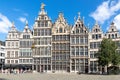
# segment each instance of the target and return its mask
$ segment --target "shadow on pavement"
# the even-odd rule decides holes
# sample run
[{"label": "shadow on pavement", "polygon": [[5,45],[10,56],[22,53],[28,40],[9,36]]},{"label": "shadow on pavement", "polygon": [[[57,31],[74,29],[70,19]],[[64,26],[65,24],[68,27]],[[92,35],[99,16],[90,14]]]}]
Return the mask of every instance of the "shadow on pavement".
[{"label": "shadow on pavement", "polygon": [[2,78],[0,78],[0,80],[6,80],[8,79]]}]

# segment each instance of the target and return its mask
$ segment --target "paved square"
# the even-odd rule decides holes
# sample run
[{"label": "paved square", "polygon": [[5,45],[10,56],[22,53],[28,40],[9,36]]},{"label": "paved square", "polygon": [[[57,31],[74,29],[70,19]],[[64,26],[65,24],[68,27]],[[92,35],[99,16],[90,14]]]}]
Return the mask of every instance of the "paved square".
[{"label": "paved square", "polygon": [[75,74],[64,74],[66,73],[62,74],[52,74],[42,73],[44,74],[38,73],[26,73],[22,74],[0,74],[0,80],[120,80],[120,75],[87,75],[83,74],[79,75]]}]

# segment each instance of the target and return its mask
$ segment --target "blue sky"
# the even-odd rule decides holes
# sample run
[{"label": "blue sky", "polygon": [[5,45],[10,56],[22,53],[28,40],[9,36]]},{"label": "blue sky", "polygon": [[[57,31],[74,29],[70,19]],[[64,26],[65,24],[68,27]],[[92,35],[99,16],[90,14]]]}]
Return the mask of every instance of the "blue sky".
[{"label": "blue sky", "polygon": [[11,23],[14,21],[16,28],[20,31],[22,31],[24,28],[25,24],[25,20],[28,20],[29,26],[32,30],[33,23],[34,25],[35,17],[39,16],[38,15],[39,10],[40,12],[40,7],[41,3],[43,3],[47,6],[45,6],[45,10],[47,11],[49,17],[51,17],[53,23],[57,18],[60,11],[61,12],[62,12],[68,23],[68,24],[73,25],[74,25],[74,19],[75,15],[76,17],[78,16],[78,12],[80,12],[80,15],[82,19],[84,16],[85,25],[88,25],[89,23],[89,27],[92,28],[97,20],[104,32],[107,30],[111,22],[114,21],[116,26],[120,31],[120,0],[58,0],[60,1],[56,0],[0,0],[0,40],[4,41],[6,39],[7,33],[11,26]]}]

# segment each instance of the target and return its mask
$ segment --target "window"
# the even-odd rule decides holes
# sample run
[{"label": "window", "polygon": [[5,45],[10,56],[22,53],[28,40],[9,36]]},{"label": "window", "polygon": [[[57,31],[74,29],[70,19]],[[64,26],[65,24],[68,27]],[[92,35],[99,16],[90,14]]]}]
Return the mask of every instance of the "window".
[{"label": "window", "polygon": [[76,56],[80,55],[79,54],[79,47],[76,47]]},{"label": "window", "polygon": [[19,62],[22,63],[22,59],[20,59]]},{"label": "window", "polygon": [[74,37],[70,38],[72,39],[72,44],[76,44],[75,43]]},{"label": "window", "polygon": [[83,56],[84,54],[84,48],[82,47],[80,47],[80,55]]},{"label": "window", "polygon": [[14,63],[14,60],[11,60],[11,63]]},{"label": "window", "polygon": [[45,27],[48,27],[48,22],[46,20],[45,25]]},{"label": "window", "polygon": [[18,60],[15,60],[15,63],[18,63]]},{"label": "window", "polygon": [[92,35],[92,39],[94,39],[94,35]]},{"label": "window", "polygon": [[15,57],[18,57],[18,51],[15,51]]},{"label": "window", "polygon": [[110,34],[109,33],[108,38],[110,38]]},{"label": "window", "polygon": [[76,33],[79,33],[79,29],[76,29]]},{"label": "window", "polygon": [[12,42],[12,46],[14,46],[14,42]]},{"label": "window", "polygon": [[80,29],[80,33],[83,33],[83,29]]},{"label": "window", "polygon": [[84,40],[82,36],[80,39],[80,43],[83,44],[84,42]]},{"label": "window", "polygon": [[18,42],[16,42],[16,46],[18,46]]},{"label": "window", "polygon": [[7,51],[7,57],[10,57],[10,51]]},{"label": "window", "polygon": [[101,34],[99,34],[99,38],[101,38]]},{"label": "window", "polygon": [[75,48],[73,47],[71,48],[72,52],[71,50],[72,54],[73,57],[75,54]]},{"label": "window", "polygon": [[62,33],[63,31],[63,29],[61,27],[59,30],[59,33]]},{"label": "window", "polygon": [[79,44],[79,37],[76,37],[76,44]]},{"label": "window", "polygon": [[38,27],[40,27],[41,22],[39,20],[38,23]]},{"label": "window", "polygon": [[98,39],[98,35],[96,33],[96,39]]},{"label": "window", "polygon": [[41,16],[41,20],[44,20],[44,16]]},{"label": "window", "polygon": [[76,26],[77,28],[77,23]]},{"label": "window", "polygon": [[41,29],[41,36],[45,35],[44,34],[44,29]]},{"label": "window", "polygon": [[114,31],[114,29],[111,30]]},{"label": "window", "polygon": [[37,36],[37,29],[34,29],[34,36]]},{"label": "window", "polygon": [[94,31],[97,32],[101,30],[97,29]]},{"label": "window", "polygon": [[8,46],[10,46],[10,42],[8,42]]},{"label": "window", "polygon": [[89,38],[85,37],[85,44],[88,44],[88,39]]},{"label": "window", "polygon": [[7,60],[7,63],[10,63],[10,60]]},{"label": "window", "polygon": [[44,21],[41,21],[41,27],[44,27]]},{"label": "window", "polygon": [[13,50],[10,56],[10,57],[14,57],[14,52]]},{"label": "window", "polygon": [[117,34],[115,34],[115,38],[117,38]]},{"label": "window", "polygon": [[23,39],[30,39],[30,35],[23,35]]},{"label": "window", "polygon": [[112,39],[114,39],[114,34],[112,34]]}]

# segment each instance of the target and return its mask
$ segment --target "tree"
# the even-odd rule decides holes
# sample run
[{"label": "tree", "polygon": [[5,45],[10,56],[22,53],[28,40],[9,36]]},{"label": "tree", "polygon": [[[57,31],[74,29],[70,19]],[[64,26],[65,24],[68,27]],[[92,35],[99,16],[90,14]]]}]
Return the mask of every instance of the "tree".
[{"label": "tree", "polygon": [[97,56],[98,56],[98,65],[103,67],[104,69],[106,65],[108,69],[109,64],[116,65],[118,65],[120,61],[120,56],[117,52],[116,54],[117,44],[116,46],[115,42],[110,39],[103,39],[100,46]]},{"label": "tree", "polygon": [[112,63],[114,66],[119,66],[120,62],[120,54],[116,52],[113,56]]}]

